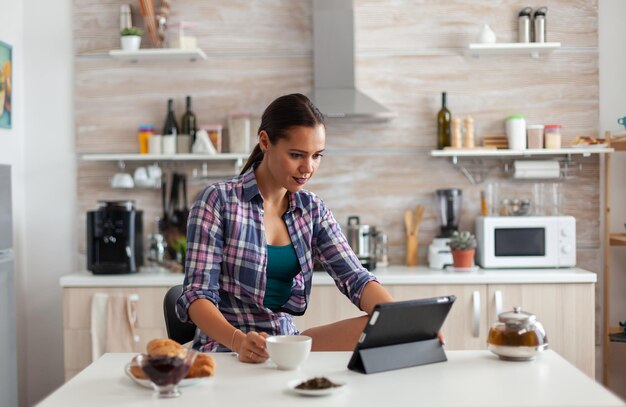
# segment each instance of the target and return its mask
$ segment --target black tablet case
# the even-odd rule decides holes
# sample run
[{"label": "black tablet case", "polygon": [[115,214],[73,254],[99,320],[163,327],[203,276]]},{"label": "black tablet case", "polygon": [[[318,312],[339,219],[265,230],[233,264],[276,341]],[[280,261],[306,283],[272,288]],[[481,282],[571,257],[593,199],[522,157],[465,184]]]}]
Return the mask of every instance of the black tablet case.
[{"label": "black tablet case", "polygon": [[349,362],[348,368],[355,371],[368,374],[438,362],[447,361],[447,357],[437,336],[456,297],[451,296],[414,300],[402,301],[377,305],[373,311]]}]

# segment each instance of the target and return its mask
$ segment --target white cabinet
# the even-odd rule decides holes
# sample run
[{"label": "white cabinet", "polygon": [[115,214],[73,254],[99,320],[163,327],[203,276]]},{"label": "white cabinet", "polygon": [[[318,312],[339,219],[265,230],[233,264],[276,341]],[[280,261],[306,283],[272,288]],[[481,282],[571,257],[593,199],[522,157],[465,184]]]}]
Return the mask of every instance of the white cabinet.
[{"label": "white cabinet", "polygon": [[[486,340],[489,326],[497,320],[497,310],[509,310],[518,305],[524,309],[535,314],[546,330],[551,350],[555,350],[589,376],[594,377],[594,337],[594,282],[565,283],[550,281],[551,276],[548,272],[536,273],[534,279],[544,279],[542,283],[513,282],[498,280],[499,273],[486,272],[482,275],[441,275],[424,272],[414,273],[413,278],[434,280],[419,282],[402,282],[412,271],[402,269],[403,274],[399,272],[384,276],[381,271],[378,278],[390,280],[385,286],[396,300],[405,300],[447,295],[455,295],[457,299],[443,327],[448,349],[453,350],[486,349]],[[162,279],[152,276],[126,276],[123,283],[110,280],[107,287],[86,286],[94,276],[76,276],[64,282],[64,335],[66,380],[91,363],[91,339],[90,330],[91,300],[94,293],[138,295],[137,320],[138,333],[141,338],[137,351],[144,349],[147,341],[153,338],[166,337],[162,306],[165,293],[169,287],[180,283],[180,278]],[[306,314],[293,319],[300,331],[313,327],[363,315],[332,283],[324,283],[322,278],[313,287]],[[570,280],[591,273],[569,272]],[[448,280],[446,284],[439,282],[444,278]],[[102,284],[104,276],[95,284]],[[475,281],[481,278],[488,278],[480,282]]]},{"label": "white cabinet", "polygon": [[[447,295],[456,295],[457,299],[443,327],[448,350],[464,350],[485,349],[488,330],[491,324],[497,320],[497,309],[511,310],[518,305],[524,309],[535,314],[546,330],[550,347],[591,377],[595,377],[594,312],[594,284],[590,283],[578,284],[507,284],[501,285],[479,284],[434,285],[391,284],[385,286],[395,300],[404,300]],[[339,292],[335,286],[314,286],[306,314],[294,319],[300,331],[312,327],[363,314]]]},{"label": "white cabinet", "polygon": [[592,378],[595,376],[595,297],[593,284],[521,284],[517,285],[488,285],[488,298],[489,320],[494,322],[497,318],[496,313],[496,301],[501,298],[502,310],[512,310],[514,306],[521,306],[523,310],[534,313],[545,328],[550,348],[558,353]]}]

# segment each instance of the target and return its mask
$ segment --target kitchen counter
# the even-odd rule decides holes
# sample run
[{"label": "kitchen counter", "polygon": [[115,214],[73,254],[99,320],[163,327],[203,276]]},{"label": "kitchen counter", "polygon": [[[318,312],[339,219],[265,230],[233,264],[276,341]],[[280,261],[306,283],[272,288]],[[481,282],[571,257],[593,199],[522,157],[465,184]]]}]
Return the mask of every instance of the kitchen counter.
[{"label": "kitchen counter", "polygon": [[[595,273],[580,268],[550,269],[480,269],[470,272],[455,272],[436,270],[431,269],[425,266],[410,267],[402,266],[391,266],[386,268],[379,268],[373,272],[383,284],[405,285],[426,284],[432,285],[459,284],[537,284],[560,283],[595,283],[598,279]],[[60,285],[65,288],[70,287],[168,287],[183,283],[183,274],[141,272],[136,274],[116,275],[94,275],[87,271],[71,273],[60,278]],[[322,286],[335,284],[332,279],[326,272],[316,272],[313,276],[313,284]]]},{"label": "kitchen counter", "polygon": [[[178,399],[161,400],[153,398],[151,389],[138,386],[124,375],[124,366],[134,355],[127,353],[107,353],[40,403],[41,407],[76,405],[103,406],[189,406],[209,403],[216,406],[229,405],[248,405],[273,407],[303,405],[359,406],[363,407],[391,405],[458,406],[623,406],[624,402],[577,369],[551,349],[529,362],[504,362],[486,350],[469,351],[447,351],[448,361],[369,375],[360,374],[346,369],[351,352],[312,352],[307,360],[297,371],[278,371],[271,361],[260,364],[241,364],[231,353],[214,354],[217,366],[216,375],[197,385],[180,388],[182,394]],[[326,397],[302,397],[291,392],[287,385],[291,380],[302,381],[317,376],[325,376],[334,381],[345,382],[347,386],[341,391]]]}]

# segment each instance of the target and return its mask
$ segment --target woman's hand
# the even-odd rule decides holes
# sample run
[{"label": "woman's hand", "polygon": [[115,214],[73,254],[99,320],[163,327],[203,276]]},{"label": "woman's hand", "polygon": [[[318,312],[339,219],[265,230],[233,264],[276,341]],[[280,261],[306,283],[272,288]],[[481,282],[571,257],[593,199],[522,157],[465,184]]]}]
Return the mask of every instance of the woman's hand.
[{"label": "woman's hand", "polygon": [[442,346],[445,346],[446,344],[445,338],[443,332],[441,331],[440,330],[437,334],[438,339],[439,339]]},{"label": "woman's hand", "polygon": [[266,339],[269,335],[264,332],[259,333],[255,332],[248,332],[241,340],[238,347],[238,357],[241,362],[250,363],[260,363],[264,362],[269,358],[269,354],[267,353],[265,337]]}]

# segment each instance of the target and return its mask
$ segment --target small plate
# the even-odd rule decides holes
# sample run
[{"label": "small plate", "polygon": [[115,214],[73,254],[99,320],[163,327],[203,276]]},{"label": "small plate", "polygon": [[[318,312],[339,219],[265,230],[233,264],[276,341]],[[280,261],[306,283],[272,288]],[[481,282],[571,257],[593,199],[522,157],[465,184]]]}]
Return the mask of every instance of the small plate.
[{"label": "small plate", "polygon": [[327,396],[335,394],[343,391],[346,386],[346,383],[341,381],[331,380],[331,381],[336,384],[340,387],[334,387],[325,389],[311,390],[300,389],[295,388],[306,380],[300,379],[296,380],[292,380],[287,383],[289,389],[293,392],[303,396],[313,396],[311,397],[320,396]]},{"label": "small plate", "polygon": [[[132,363],[128,363],[125,367],[124,371],[127,376],[135,383],[140,386],[152,389],[153,388],[150,380],[146,379],[140,379],[135,377],[132,373],[130,369]],[[181,387],[187,387],[199,384],[207,381],[211,376],[206,377],[192,378],[182,379],[178,386]]]}]

